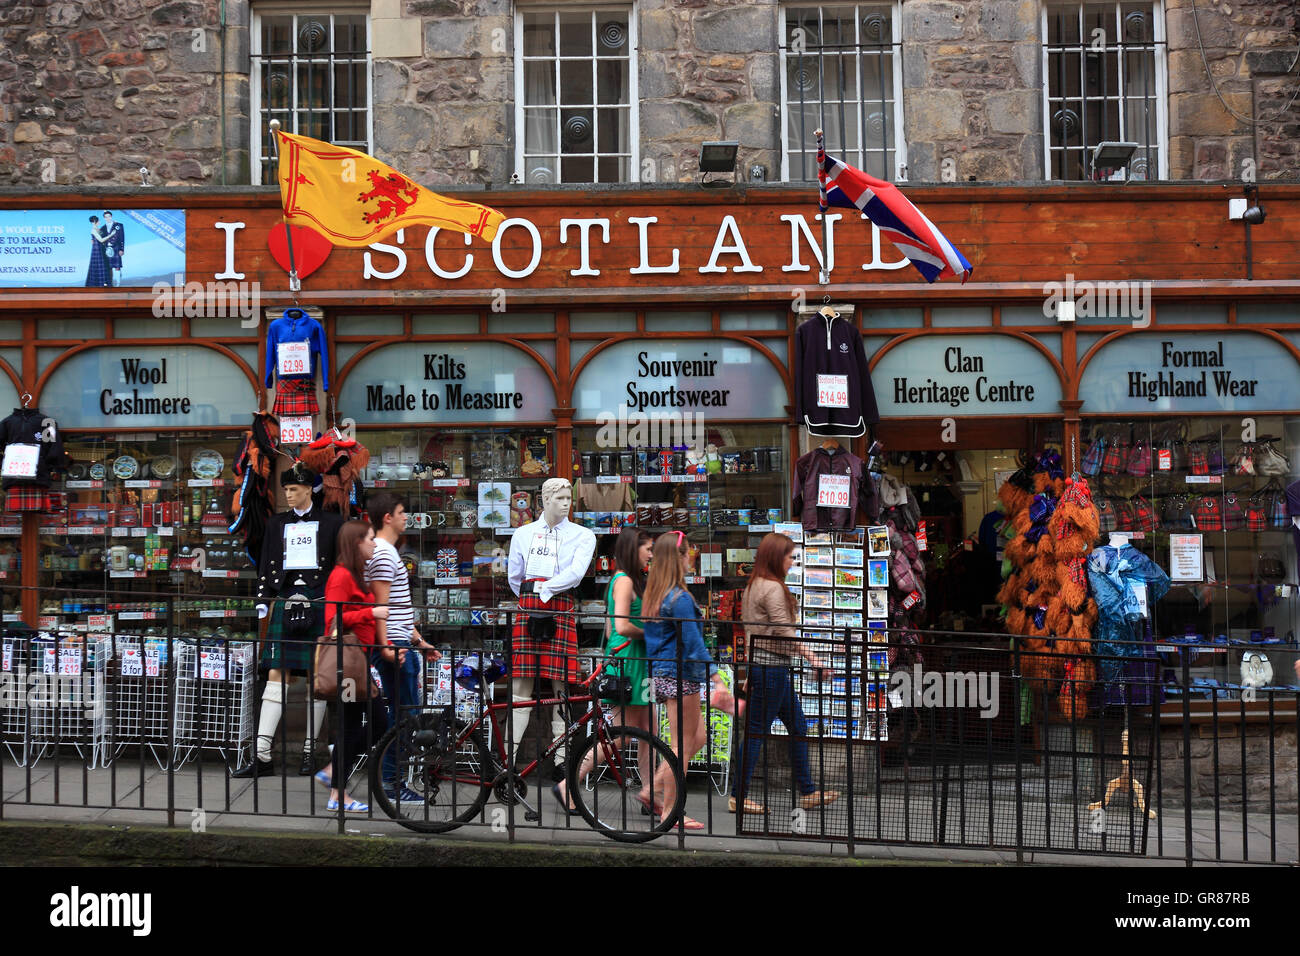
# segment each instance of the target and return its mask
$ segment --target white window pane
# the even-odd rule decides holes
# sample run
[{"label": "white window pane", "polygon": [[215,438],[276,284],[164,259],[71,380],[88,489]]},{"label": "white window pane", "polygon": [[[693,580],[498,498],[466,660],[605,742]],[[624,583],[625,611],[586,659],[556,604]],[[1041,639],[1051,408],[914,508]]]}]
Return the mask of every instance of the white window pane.
[{"label": "white window pane", "polygon": [[568,12],[560,14],[560,56],[592,56],[592,33],[593,27],[592,14],[587,12]]},{"label": "white window pane", "polygon": [[523,17],[523,55],[528,56],[555,56],[554,13],[525,13]]},{"label": "white window pane", "polygon": [[525,179],[528,183],[537,184],[547,184],[559,182],[558,167],[558,156],[536,156],[527,158]]},{"label": "white window pane", "polygon": [[524,62],[524,105],[529,106],[550,106],[555,104],[555,85],[554,62],[550,61]]}]

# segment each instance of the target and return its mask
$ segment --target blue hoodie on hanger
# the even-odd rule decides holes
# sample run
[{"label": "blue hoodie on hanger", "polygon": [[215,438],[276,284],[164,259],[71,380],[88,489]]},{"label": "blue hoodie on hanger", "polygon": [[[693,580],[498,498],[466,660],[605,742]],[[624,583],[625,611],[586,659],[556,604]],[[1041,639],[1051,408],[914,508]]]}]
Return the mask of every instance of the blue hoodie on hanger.
[{"label": "blue hoodie on hanger", "polygon": [[[265,367],[265,387],[272,387],[277,366],[277,345],[285,343],[308,342],[311,362],[309,372],[282,376],[286,379],[314,379],[318,361],[321,369],[322,388],[328,392],[328,362],[323,359],[327,354],[323,329],[319,322],[300,309],[285,309],[284,315],[272,323],[268,332]],[[299,312],[296,317],[291,317],[290,312]]]}]

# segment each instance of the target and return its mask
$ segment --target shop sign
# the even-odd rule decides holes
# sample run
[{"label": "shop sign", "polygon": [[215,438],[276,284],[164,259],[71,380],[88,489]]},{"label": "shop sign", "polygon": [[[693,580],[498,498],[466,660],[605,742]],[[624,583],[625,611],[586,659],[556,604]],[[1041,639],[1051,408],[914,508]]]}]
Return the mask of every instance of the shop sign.
[{"label": "shop sign", "polygon": [[500,343],[432,343],[388,345],[367,354],[350,370],[339,394],[339,412],[362,424],[545,421],[551,420],[556,399],[550,380],[535,360],[518,348]]},{"label": "shop sign", "polygon": [[1146,413],[1168,411],[1179,413],[1234,411],[1274,411],[1300,408],[1300,368],[1284,345],[1268,337],[1248,332],[1222,334],[1145,332],[1120,336],[1103,346],[1088,363],[1081,378],[1079,396],[1085,413]]},{"label": "shop sign", "polygon": [[968,335],[927,335],[911,338],[883,352],[871,373],[881,417],[924,417],[961,415],[1002,416],[1058,413],[1062,392],[1059,378],[1049,359],[1038,348],[1017,337],[993,334]]},{"label": "shop sign", "polygon": [[718,339],[687,340],[629,340],[616,343],[597,353],[579,374],[574,390],[575,419],[586,421],[619,414],[619,410],[645,416],[698,413],[709,420],[785,419],[788,394],[781,376],[767,357],[748,344]]},{"label": "shop sign", "polygon": [[177,209],[84,209],[0,210],[0,287],[73,287],[152,286],[158,282],[172,282],[176,274],[186,272],[185,211]]},{"label": "shop sign", "polygon": [[192,346],[165,348],[146,346],[106,346],[85,350],[70,357],[54,370],[40,396],[41,409],[69,429],[174,428],[246,425],[257,403],[247,376],[236,362],[215,350]]}]

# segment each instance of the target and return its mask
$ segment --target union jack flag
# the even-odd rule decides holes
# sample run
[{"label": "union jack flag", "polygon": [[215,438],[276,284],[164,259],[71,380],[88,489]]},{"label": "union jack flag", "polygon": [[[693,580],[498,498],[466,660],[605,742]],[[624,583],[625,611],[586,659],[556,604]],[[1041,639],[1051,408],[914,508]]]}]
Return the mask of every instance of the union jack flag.
[{"label": "union jack flag", "polygon": [[969,278],[973,267],[957,248],[892,184],[878,179],[825,154],[823,136],[817,137],[820,207],[824,214],[830,205],[860,209],[920,272],[928,283],[947,275],[960,275],[963,283]]}]

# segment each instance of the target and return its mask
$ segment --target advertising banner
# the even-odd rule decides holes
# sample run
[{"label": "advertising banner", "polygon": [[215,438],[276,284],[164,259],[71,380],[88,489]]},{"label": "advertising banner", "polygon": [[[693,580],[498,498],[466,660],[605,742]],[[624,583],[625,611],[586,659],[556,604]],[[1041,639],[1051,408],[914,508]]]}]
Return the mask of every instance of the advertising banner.
[{"label": "advertising banner", "polygon": [[88,287],[151,286],[157,281],[172,283],[178,273],[185,273],[185,211],[176,209],[109,209],[0,210],[0,288],[43,287]]}]

